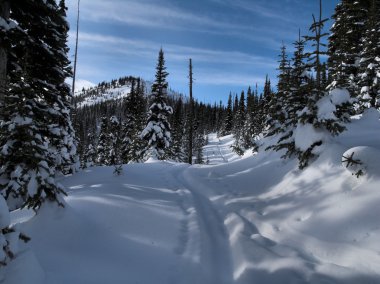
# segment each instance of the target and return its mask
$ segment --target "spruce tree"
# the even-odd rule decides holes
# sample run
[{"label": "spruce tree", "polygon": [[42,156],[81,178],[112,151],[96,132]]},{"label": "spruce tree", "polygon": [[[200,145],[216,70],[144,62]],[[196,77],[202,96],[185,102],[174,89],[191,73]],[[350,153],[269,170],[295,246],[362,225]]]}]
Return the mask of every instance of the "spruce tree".
[{"label": "spruce tree", "polygon": [[166,158],[166,155],[171,142],[171,130],[168,118],[173,112],[171,107],[167,105],[167,91],[168,83],[165,81],[168,74],[166,70],[163,50],[160,49],[157,63],[155,81],[152,86],[151,103],[148,114],[147,125],[141,134],[142,138],[146,140],[148,145],[146,150],[148,151],[151,157],[161,160]]},{"label": "spruce tree", "polygon": [[222,135],[227,135],[231,134],[232,129],[233,125],[233,119],[232,100],[232,94],[230,93],[229,95],[226,112],[225,118],[223,132],[222,130]]},{"label": "spruce tree", "polygon": [[328,65],[330,81],[329,90],[332,90],[336,88],[347,89],[350,93],[352,97],[356,97],[355,88],[358,69],[358,64],[360,57],[360,45],[365,29],[364,24],[368,16],[368,0],[356,1],[358,0],[341,0],[343,1],[336,6],[334,15],[332,16],[334,23],[331,29],[331,34],[329,38],[328,55],[329,53]]},{"label": "spruce tree", "polygon": [[100,130],[97,147],[97,164],[100,165],[109,165],[110,160],[110,156],[109,156],[111,149],[111,144],[109,132],[109,121],[107,117],[102,117],[101,120]]},{"label": "spruce tree", "polygon": [[301,38],[300,31],[298,40],[294,42],[295,50],[292,59],[292,63],[289,72],[289,81],[286,88],[288,91],[284,93],[284,104],[283,106],[285,115],[285,119],[282,132],[279,136],[277,143],[268,147],[267,149],[273,149],[277,151],[284,149],[286,150],[285,154],[281,157],[287,158],[292,156],[297,153],[293,134],[299,119],[298,113],[307,106],[307,98],[306,96],[309,91],[309,79],[308,75],[309,67],[305,62],[306,56],[304,52],[305,44],[305,40]]},{"label": "spruce tree", "polygon": [[358,82],[359,104],[359,111],[371,107],[376,108],[380,108],[380,46],[379,42],[380,36],[380,1],[376,0],[371,0],[371,4],[369,13],[369,17],[366,23],[366,30],[362,42],[362,50],[360,56]]},{"label": "spruce tree", "polygon": [[234,144],[232,146],[232,150],[239,155],[243,155],[246,148],[245,147],[244,127],[244,123],[246,118],[245,96],[245,95],[243,90],[240,97],[237,113],[236,111],[234,122],[235,120],[233,132],[235,140]]},{"label": "spruce tree", "polygon": [[60,122],[66,120],[66,108],[59,91],[60,87],[67,73],[63,64],[57,56],[59,52],[64,58],[66,50],[60,45],[62,37],[56,25],[60,16],[59,6],[53,1],[32,1],[19,0],[11,2],[11,16],[18,24],[20,28],[10,31],[10,49],[8,53],[8,69],[9,87],[3,110],[4,118],[1,131],[6,138],[1,140],[0,171],[2,193],[13,208],[23,205],[37,210],[45,200],[54,201],[63,206],[62,194],[64,194],[63,187],[55,181],[56,174],[60,172],[60,167],[62,159],[61,155],[54,156],[53,152],[56,148],[54,142],[64,132]]},{"label": "spruce tree", "polygon": [[120,128],[120,123],[119,119],[115,116],[112,116],[109,121],[109,138],[110,144],[109,161],[109,165],[116,166],[121,164],[121,149]]},{"label": "spruce tree", "polygon": [[134,78],[131,83],[131,89],[130,93],[124,100],[124,121],[122,125],[122,129],[121,156],[123,163],[135,162],[139,162],[143,160],[142,153],[145,146],[143,139],[141,139],[140,134],[143,129],[146,122],[145,120],[146,110],[146,101],[144,97],[144,90],[143,85],[141,79],[134,80]]},{"label": "spruce tree", "polygon": [[290,67],[285,45],[281,46],[281,51],[278,70],[279,70],[277,89],[277,95],[273,96],[269,106],[269,113],[267,117],[267,123],[268,129],[265,136],[271,136],[285,131],[285,128],[283,126],[287,117],[285,110],[287,104],[287,100],[290,95]]},{"label": "spruce tree", "polygon": [[[320,57],[324,54],[323,47],[325,46],[322,42],[323,37],[328,35],[322,31],[327,19],[322,19],[322,0],[320,0],[320,5],[319,18],[317,19],[313,16],[313,23],[309,29],[314,35],[304,37],[311,43],[311,45],[314,49],[313,51],[307,54],[309,65],[313,70],[316,75],[316,79],[313,83],[308,95],[306,107],[299,115],[299,120],[296,131],[302,131],[305,129],[312,129],[316,132],[327,131],[332,135],[337,135],[343,131],[346,128],[340,124],[334,113],[325,114],[323,109],[319,109],[322,107],[326,107],[327,102],[331,107],[335,107],[328,95],[324,90],[321,83],[321,62]],[[299,163],[299,167],[302,169],[308,165],[310,160],[318,155],[316,148],[322,145],[323,142],[321,138],[311,142],[307,149],[304,144],[301,148],[297,147]]]},{"label": "spruce tree", "polygon": [[[183,114],[184,108],[182,98],[180,97],[175,104],[173,113],[171,127],[172,125],[172,144],[170,157],[175,161],[180,162],[189,162],[189,158],[187,156],[185,152],[185,147],[184,142],[188,148],[189,144],[187,140],[191,135],[186,135],[186,132],[184,130],[184,112]],[[192,127],[188,126],[186,128],[187,130]],[[188,119],[187,123],[192,125]],[[188,153],[192,153],[192,151],[187,151]],[[190,138],[192,139],[193,134]]]},{"label": "spruce tree", "polygon": [[246,113],[243,130],[244,141],[244,145],[245,149],[247,149],[253,147],[254,145],[253,141],[255,133],[254,130],[255,112],[256,110],[254,93],[253,95],[252,91],[250,86],[247,91],[247,100]]}]

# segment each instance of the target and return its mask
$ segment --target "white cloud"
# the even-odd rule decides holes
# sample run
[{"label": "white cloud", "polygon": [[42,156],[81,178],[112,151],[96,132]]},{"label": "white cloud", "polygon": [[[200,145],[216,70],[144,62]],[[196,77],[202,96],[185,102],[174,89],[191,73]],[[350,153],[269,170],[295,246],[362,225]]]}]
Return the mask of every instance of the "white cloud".
[{"label": "white cloud", "polygon": [[[187,61],[190,58],[197,62],[220,64],[232,64],[251,65],[261,67],[263,66],[276,68],[277,64],[273,58],[264,57],[241,52],[239,51],[230,51],[211,49],[207,49],[191,47],[173,44],[167,44],[163,46],[167,60],[181,62]],[[116,52],[123,54],[130,54],[149,59],[150,58],[156,58],[161,43],[150,41],[124,39],[124,38],[91,33],[80,33],[79,37],[80,41],[80,45],[96,47],[98,51],[102,49],[109,53]]]}]

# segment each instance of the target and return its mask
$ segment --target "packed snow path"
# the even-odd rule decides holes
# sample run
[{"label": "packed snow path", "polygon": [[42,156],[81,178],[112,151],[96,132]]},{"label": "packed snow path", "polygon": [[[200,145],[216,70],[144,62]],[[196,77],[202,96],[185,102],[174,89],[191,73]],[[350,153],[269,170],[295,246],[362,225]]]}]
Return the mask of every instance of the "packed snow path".
[{"label": "packed snow path", "polygon": [[[113,176],[113,167],[103,167],[91,168],[63,181],[69,193],[66,209],[51,207],[42,208],[40,213],[24,225],[24,230],[32,237],[31,246],[42,269],[45,284],[57,283],[120,283],[227,284],[232,283],[232,269],[230,248],[223,217],[213,207],[211,202],[192,182],[193,177],[187,173],[189,165],[163,162],[124,166],[124,173],[120,176]],[[9,283],[23,283],[18,279]],[[26,217],[19,213],[19,220]]]},{"label": "packed snow path", "polygon": [[228,162],[237,158],[236,154],[232,153],[231,146],[233,143],[233,139],[232,135],[227,136],[222,138],[217,137],[215,133],[208,135],[208,144],[204,147],[203,154],[205,162],[210,165],[216,165]]}]

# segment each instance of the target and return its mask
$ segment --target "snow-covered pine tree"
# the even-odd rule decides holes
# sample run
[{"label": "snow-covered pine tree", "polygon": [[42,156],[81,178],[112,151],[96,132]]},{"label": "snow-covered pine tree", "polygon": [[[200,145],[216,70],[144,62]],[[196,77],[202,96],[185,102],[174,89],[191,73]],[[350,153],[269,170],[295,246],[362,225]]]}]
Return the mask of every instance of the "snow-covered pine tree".
[{"label": "snow-covered pine tree", "polygon": [[328,50],[328,64],[329,84],[326,88],[330,91],[337,89],[347,89],[354,100],[346,102],[339,106],[337,106],[336,115],[341,121],[348,122],[355,111],[351,103],[358,97],[357,83],[358,79],[358,70],[362,38],[365,32],[365,28],[364,24],[368,16],[368,0],[359,1],[355,0],[343,0],[337,5],[333,17],[334,23],[330,31]]},{"label": "snow-covered pine tree", "polygon": [[233,118],[232,99],[232,94],[230,93],[228,98],[227,109],[226,107],[226,112],[222,134],[223,136],[231,134],[231,133],[233,126]]},{"label": "snow-covered pine tree", "polygon": [[[2,111],[4,106],[5,98],[8,94],[7,89],[8,89],[7,70],[9,43],[9,30],[17,27],[16,24],[9,20],[10,9],[10,5],[9,1],[0,1],[0,37],[3,39],[0,43],[0,121],[3,121]],[[0,193],[0,264],[0,268],[8,263],[14,257],[17,252],[18,244],[18,239],[22,239],[27,242],[29,238],[19,232],[14,228],[10,227],[10,217],[8,205]],[[0,141],[4,138],[1,130],[0,135]],[[0,273],[0,281],[4,280]],[[15,235],[19,237],[14,238]]]},{"label": "snow-covered pine tree", "polygon": [[84,150],[82,162],[82,168],[85,168],[94,166],[96,163],[96,158],[97,156],[95,144],[95,138],[93,133],[95,133],[95,129],[94,131],[90,131],[88,135],[87,144]]},{"label": "snow-covered pine tree", "polygon": [[245,147],[244,127],[244,123],[246,119],[245,93],[242,90],[238,106],[238,109],[235,115],[234,119],[234,123],[233,132],[235,140],[234,144],[231,146],[234,152],[238,154],[239,155],[243,155],[246,148]]},{"label": "snow-covered pine tree", "polygon": [[[320,5],[319,18],[317,19],[313,16],[313,22],[310,29],[313,35],[304,37],[310,43],[314,50],[306,54],[308,58],[309,65],[314,72],[316,78],[312,85],[311,89],[308,93],[306,106],[302,111],[298,113],[298,123],[295,132],[295,144],[299,161],[299,168],[305,168],[309,163],[309,161],[318,155],[318,147],[322,145],[324,136],[329,135],[337,135],[343,131],[345,127],[339,123],[338,119],[335,115],[336,108],[334,103],[328,93],[324,91],[321,81],[321,62],[320,57],[326,53],[323,49],[324,45],[322,41],[323,38],[329,34],[323,32],[324,23],[329,19],[322,19],[322,0],[320,0]],[[309,135],[314,137],[306,143],[304,137]]]},{"label": "snow-covered pine tree", "polygon": [[100,165],[109,165],[110,161],[110,157],[109,156],[111,149],[111,143],[109,133],[109,119],[105,116],[101,118],[101,122],[99,135],[97,147],[96,152],[97,150],[97,164]]},{"label": "snow-covered pine tree", "polygon": [[289,98],[290,92],[290,67],[285,45],[282,45],[278,69],[279,71],[277,89],[277,93],[272,99],[269,106],[269,112],[266,123],[268,128],[266,132],[266,136],[271,136],[285,131],[284,125],[286,117],[285,109],[287,104],[287,98]]},{"label": "snow-covered pine tree", "polygon": [[111,116],[110,120],[109,121],[109,136],[110,144],[109,161],[109,165],[115,166],[120,165],[122,164],[120,154],[121,147],[120,128],[120,123],[119,119],[115,116]]},{"label": "snow-covered pine tree", "polygon": [[63,187],[55,181],[57,165],[57,160],[52,157],[49,146],[54,136],[59,136],[60,130],[57,120],[66,118],[61,111],[65,109],[57,91],[58,85],[62,82],[53,75],[65,73],[55,57],[55,41],[50,38],[54,36],[54,23],[50,19],[57,16],[58,8],[55,2],[18,0],[11,2],[11,18],[18,23],[18,28],[11,30],[9,37],[11,43],[8,55],[8,67],[9,89],[3,109],[4,118],[1,128],[3,135],[0,158],[1,167],[0,171],[2,192],[11,208],[22,206],[38,209],[45,200],[54,201],[63,206],[62,194],[64,194]]},{"label": "snow-covered pine tree", "polygon": [[256,107],[255,106],[255,98],[251,88],[250,86],[247,91],[247,100],[246,113],[243,130],[244,140],[244,144],[245,150],[254,146],[254,142],[253,141],[255,133],[254,131],[255,111]]},{"label": "snow-covered pine tree", "polygon": [[65,83],[65,79],[71,76],[72,72],[71,71],[70,62],[67,55],[69,51],[67,44],[67,42],[69,27],[67,20],[65,0],[59,0],[59,7],[56,7],[55,20],[52,24],[52,29],[55,33],[52,37],[52,44],[56,46],[53,51],[57,61],[57,65],[60,71],[55,74],[55,78],[50,77],[53,84],[57,84],[57,96],[62,106],[59,111],[62,118],[57,121],[58,126],[60,129],[60,137],[55,141],[59,156],[61,156],[62,164],[58,169],[64,173],[74,173],[79,168],[79,158],[77,154],[77,141],[71,118],[72,106],[72,95],[70,91],[70,87]]},{"label": "snow-covered pine tree", "polygon": [[308,65],[305,62],[305,56],[304,52],[305,44],[305,40],[301,38],[300,31],[299,33],[298,40],[294,42],[295,51],[292,58],[292,62],[289,77],[289,92],[285,93],[284,102],[285,121],[283,126],[284,130],[279,136],[279,138],[276,144],[267,148],[277,151],[284,149],[286,149],[286,153],[281,157],[286,158],[293,156],[296,152],[294,137],[294,131],[299,119],[298,113],[306,107],[307,101],[306,95],[309,91]]},{"label": "snow-covered pine tree", "polygon": [[146,100],[144,96],[144,88],[142,82],[140,78],[136,79],[138,80],[132,79],[131,86],[131,91],[129,95],[124,99],[124,121],[122,124],[122,129],[121,156],[123,163],[135,162],[139,162],[143,159],[142,152],[146,145],[143,139],[141,139],[140,134],[144,128],[146,121]]},{"label": "snow-covered pine tree", "polygon": [[[184,142],[188,148],[189,146],[188,140],[190,135],[185,135],[188,133],[183,130],[185,130],[184,125],[184,110],[182,98],[180,97],[175,104],[173,113],[171,127],[172,125],[172,144],[170,158],[178,162],[190,162],[185,152],[185,147]],[[189,131],[190,126],[186,126],[186,130]],[[189,120],[187,120],[187,124],[190,124]]]},{"label": "snow-covered pine tree", "polygon": [[168,83],[165,81],[168,74],[166,70],[163,50],[160,48],[156,70],[155,81],[152,86],[151,103],[148,114],[148,118],[146,128],[141,132],[141,137],[147,141],[148,145],[146,150],[152,158],[155,158],[161,160],[166,158],[167,152],[171,142],[171,129],[168,120],[168,116],[172,114],[173,112],[172,108],[167,105],[167,91]]},{"label": "snow-covered pine tree", "polygon": [[379,44],[380,36],[380,0],[371,0],[371,4],[369,12],[369,17],[366,23],[366,31],[363,38],[362,45],[362,50],[360,56],[358,82],[359,100],[359,106],[360,112],[365,108],[373,107],[374,108],[380,108],[380,42]]}]

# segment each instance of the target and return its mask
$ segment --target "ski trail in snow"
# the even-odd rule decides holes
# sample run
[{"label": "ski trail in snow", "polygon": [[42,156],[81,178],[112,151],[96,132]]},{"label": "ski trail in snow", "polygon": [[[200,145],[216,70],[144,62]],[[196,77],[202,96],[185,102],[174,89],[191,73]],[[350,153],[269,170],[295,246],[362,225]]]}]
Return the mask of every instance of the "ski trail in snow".
[{"label": "ski trail in snow", "polygon": [[210,141],[205,147],[204,145],[204,155],[211,165],[212,164],[227,163],[228,161],[228,159],[226,159],[222,152],[221,145],[222,145],[220,140],[215,141],[216,139],[217,138],[213,138],[214,141]]},{"label": "ski trail in snow", "polygon": [[232,259],[230,250],[230,246],[223,218],[219,214],[209,199],[200,192],[200,187],[193,185],[192,180],[193,177],[189,175],[188,170],[182,166],[178,170],[170,171],[174,178],[180,186],[190,193],[192,198],[193,204],[196,214],[198,223],[199,237],[200,261],[203,273],[202,278],[203,279],[202,283],[213,284],[229,284],[233,283]]}]

